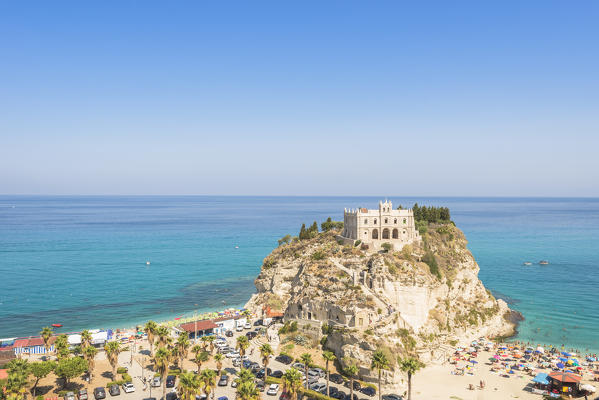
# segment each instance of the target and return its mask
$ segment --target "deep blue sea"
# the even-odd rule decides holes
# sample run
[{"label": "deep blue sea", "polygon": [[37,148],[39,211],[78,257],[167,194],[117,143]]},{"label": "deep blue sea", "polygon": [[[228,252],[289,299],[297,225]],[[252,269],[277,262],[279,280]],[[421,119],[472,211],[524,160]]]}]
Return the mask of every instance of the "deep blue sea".
[{"label": "deep blue sea", "polygon": [[[341,220],[344,207],[377,207],[379,198],[337,197],[215,197],[193,196],[0,196],[0,338],[36,334],[43,326],[60,322],[65,332],[79,329],[132,326],[150,319],[160,320],[193,313],[193,309],[214,310],[243,305],[254,291],[253,280],[259,271],[262,260],[277,244],[277,239],[288,233],[296,235],[302,222],[323,221],[328,216]],[[467,234],[469,245],[481,268],[480,279],[499,297],[505,299],[527,319],[520,325],[519,339],[599,351],[599,199],[511,198],[390,198],[396,206],[418,204],[449,206],[455,223]],[[550,260],[548,267],[535,264],[542,259]],[[523,261],[533,261],[533,266],[523,267]]]}]

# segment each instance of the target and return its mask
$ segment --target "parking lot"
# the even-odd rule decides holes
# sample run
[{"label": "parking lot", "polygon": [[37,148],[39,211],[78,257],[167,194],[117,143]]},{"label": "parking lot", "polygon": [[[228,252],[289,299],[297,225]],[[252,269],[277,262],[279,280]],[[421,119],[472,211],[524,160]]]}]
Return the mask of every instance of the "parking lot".
[{"label": "parking lot", "polygon": [[[217,385],[211,394],[211,398],[217,399],[223,397],[231,400],[236,398],[236,389],[233,383],[237,376],[239,369],[243,366],[254,370],[257,384],[263,384],[261,370],[263,371],[259,348],[262,343],[269,343],[267,335],[258,335],[251,340],[244,359],[237,358],[238,362],[234,362],[234,358],[230,355],[223,360],[223,373],[229,377],[226,386],[218,386],[219,378],[215,378]],[[119,396],[112,396],[106,389],[106,398],[118,398],[124,400],[140,400],[152,398],[159,399],[163,397],[163,387],[153,387],[148,384],[144,384],[143,379],[149,380],[154,376],[154,372],[149,368],[152,364],[139,362],[139,356],[136,352],[132,357],[130,351],[119,354],[119,365],[127,367],[133,379],[134,392],[126,393],[121,388]],[[271,356],[268,366],[271,376],[279,377],[291,367],[295,367],[304,375],[304,366],[275,356]],[[313,370],[308,373],[308,386],[326,395],[326,379],[324,371]],[[341,400],[350,400],[348,382],[342,383],[332,382],[336,376],[332,374],[330,383],[331,397]],[[369,388],[365,393],[360,392],[359,382],[355,382],[354,400],[371,400],[378,399],[376,391]],[[241,332],[234,332],[233,337],[220,337],[232,351],[235,347],[237,338],[256,328],[252,327]],[[262,395],[263,399],[278,399],[282,391],[282,387],[275,393],[267,393],[270,385],[264,385]],[[167,400],[173,400],[177,399],[176,393],[178,380],[176,380],[173,388],[167,388]],[[400,400],[400,396],[390,396],[386,395],[384,400]],[[94,398],[92,389],[89,393],[90,400]],[[270,342],[274,351],[277,344]],[[142,363],[147,367],[142,369]],[[219,350],[215,347],[215,352]]]}]

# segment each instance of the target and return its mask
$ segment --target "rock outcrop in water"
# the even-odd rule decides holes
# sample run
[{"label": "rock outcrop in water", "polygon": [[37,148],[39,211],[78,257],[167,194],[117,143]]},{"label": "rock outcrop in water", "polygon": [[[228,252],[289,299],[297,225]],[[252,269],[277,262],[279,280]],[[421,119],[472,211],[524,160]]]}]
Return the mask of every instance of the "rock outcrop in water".
[{"label": "rock outcrop in water", "polygon": [[[266,305],[284,312],[285,320],[297,321],[302,334],[321,339],[325,347],[333,351],[344,368],[349,363],[356,363],[360,368],[360,378],[374,381],[375,375],[369,370],[371,353],[380,348],[394,364],[397,356],[416,355],[426,364],[446,362],[456,343],[466,344],[479,337],[507,336],[514,333],[514,325],[509,319],[511,311],[504,301],[495,299],[478,278],[479,267],[468,249],[465,235],[451,223],[429,225],[421,243],[406,246],[399,252],[374,252],[338,243],[335,232],[324,232],[309,240],[294,241],[276,248],[264,261],[261,271],[255,282],[258,291],[246,305],[259,313]],[[385,374],[385,384],[398,384],[401,375],[390,371]]]}]

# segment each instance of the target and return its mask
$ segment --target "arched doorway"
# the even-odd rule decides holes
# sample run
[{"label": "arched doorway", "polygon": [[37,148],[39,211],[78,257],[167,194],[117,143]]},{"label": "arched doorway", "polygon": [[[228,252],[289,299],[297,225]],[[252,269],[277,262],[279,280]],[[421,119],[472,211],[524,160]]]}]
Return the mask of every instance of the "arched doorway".
[{"label": "arched doorway", "polygon": [[398,229],[393,229],[392,234],[392,238],[394,239],[398,239]]},{"label": "arched doorway", "polygon": [[378,229],[374,229],[372,232],[372,239],[378,239]]},{"label": "arched doorway", "polygon": [[388,228],[384,228],[382,232],[382,239],[389,239],[389,237],[390,233]]}]

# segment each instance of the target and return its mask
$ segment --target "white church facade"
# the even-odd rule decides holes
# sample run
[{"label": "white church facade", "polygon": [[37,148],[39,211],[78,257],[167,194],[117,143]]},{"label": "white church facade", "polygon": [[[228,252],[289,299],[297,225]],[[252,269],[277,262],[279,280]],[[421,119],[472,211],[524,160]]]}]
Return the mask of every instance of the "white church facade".
[{"label": "white church facade", "polygon": [[394,250],[398,251],[402,249],[404,245],[413,243],[422,240],[416,228],[412,209],[393,209],[392,202],[388,201],[383,202],[381,201],[378,208],[373,210],[364,208],[352,209],[344,209],[344,228],[341,239],[345,242],[353,244],[358,240],[375,250],[380,249],[383,243],[388,243],[392,245]]}]

